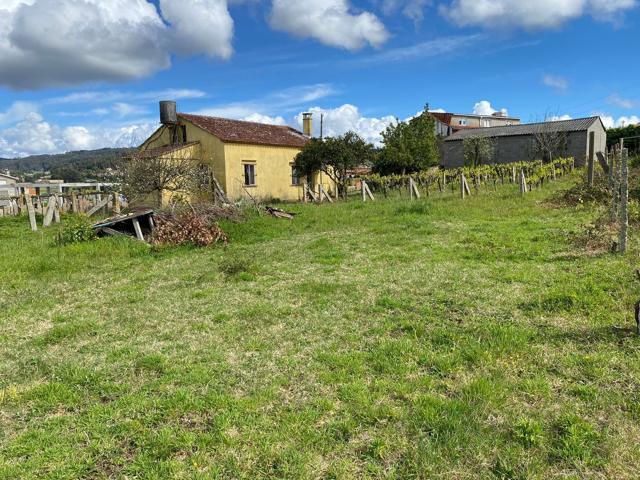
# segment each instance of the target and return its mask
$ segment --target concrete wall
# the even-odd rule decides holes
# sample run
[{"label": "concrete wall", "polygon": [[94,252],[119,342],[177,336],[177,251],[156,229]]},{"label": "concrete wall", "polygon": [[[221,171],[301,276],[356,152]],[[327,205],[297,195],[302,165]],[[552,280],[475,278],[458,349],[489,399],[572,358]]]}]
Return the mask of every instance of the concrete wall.
[{"label": "concrete wall", "polygon": [[[533,135],[518,135],[520,136],[498,137],[493,139],[495,150],[493,163],[508,163],[534,160],[540,157],[535,148],[535,139]],[[579,167],[584,165],[589,151],[588,136],[591,131],[595,131],[595,152],[606,152],[606,132],[600,122],[596,122],[588,130],[568,133],[566,146],[559,155],[565,157],[573,157]],[[462,140],[456,141],[446,141],[442,143],[441,150],[442,165],[446,168],[456,168],[464,166],[464,149]]]}]

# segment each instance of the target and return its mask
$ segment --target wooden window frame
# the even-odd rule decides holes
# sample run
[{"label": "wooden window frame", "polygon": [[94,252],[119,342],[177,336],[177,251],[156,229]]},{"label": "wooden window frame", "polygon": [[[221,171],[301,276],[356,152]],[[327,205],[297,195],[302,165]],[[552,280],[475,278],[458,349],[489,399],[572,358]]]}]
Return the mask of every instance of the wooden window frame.
[{"label": "wooden window frame", "polygon": [[[242,162],[243,174],[243,186],[246,187],[256,187],[257,185],[257,174],[256,161],[251,161],[247,160]],[[246,183],[247,179],[246,167],[248,166],[252,166],[253,168],[253,182],[252,184],[248,184]]]}]

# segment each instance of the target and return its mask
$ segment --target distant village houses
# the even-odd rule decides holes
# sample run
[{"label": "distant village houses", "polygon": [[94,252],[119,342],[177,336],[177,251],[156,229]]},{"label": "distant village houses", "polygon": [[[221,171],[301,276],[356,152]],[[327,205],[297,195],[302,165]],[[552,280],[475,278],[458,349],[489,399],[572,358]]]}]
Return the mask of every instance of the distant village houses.
[{"label": "distant village houses", "polygon": [[430,112],[431,116],[435,119],[436,127],[436,135],[443,137],[447,137],[461,130],[516,125],[520,125],[520,119],[515,117],[508,116],[506,112],[501,111],[488,115],[464,114],[437,112]]}]

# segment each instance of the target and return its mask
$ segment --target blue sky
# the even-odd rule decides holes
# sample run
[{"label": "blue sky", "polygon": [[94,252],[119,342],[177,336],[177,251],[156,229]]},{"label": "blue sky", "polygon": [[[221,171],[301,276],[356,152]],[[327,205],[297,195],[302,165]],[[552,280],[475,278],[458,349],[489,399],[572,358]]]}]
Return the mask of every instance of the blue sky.
[{"label": "blue sky", "polygon": [[640,121],[640,64],[637,60],[640,3],[636,0],[315,0],[1,0],[0,5],[0,158],[113,146],[136,146],[158,125],[157,100],[176,99],[180,111],[299,126],[300,113],[307,110],[325,114],[325,132],[334,135],[353,129],[372,142],[379,142],[379,132],[395,118],[408,118],[429,102],[431,108],[457,112],[482,112],[504,109],[525,121],[601,114],[609,126]]}]

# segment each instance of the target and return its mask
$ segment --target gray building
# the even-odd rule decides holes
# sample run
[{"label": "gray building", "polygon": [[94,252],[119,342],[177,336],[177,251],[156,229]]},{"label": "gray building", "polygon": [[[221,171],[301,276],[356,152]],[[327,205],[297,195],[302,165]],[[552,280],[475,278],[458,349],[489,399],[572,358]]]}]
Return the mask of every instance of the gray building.
[{"label": "gray building", "polygon": [[541,159],[545,156],[544,149],[540,146],[540,142],[554,145],[552,155],[556,157],[574,157],[577,166],[584,165],[589,154],[592,140],[594,155],[606,152],[606,130],[599,116],[589,118],[561,121],[461,130],[444,139],[441,144],[441,164],[446,168],[455,168],[464,166],[464,139],[480,137],[488,138],[492,141],[494,153],[490,163],[508,163]]}]

